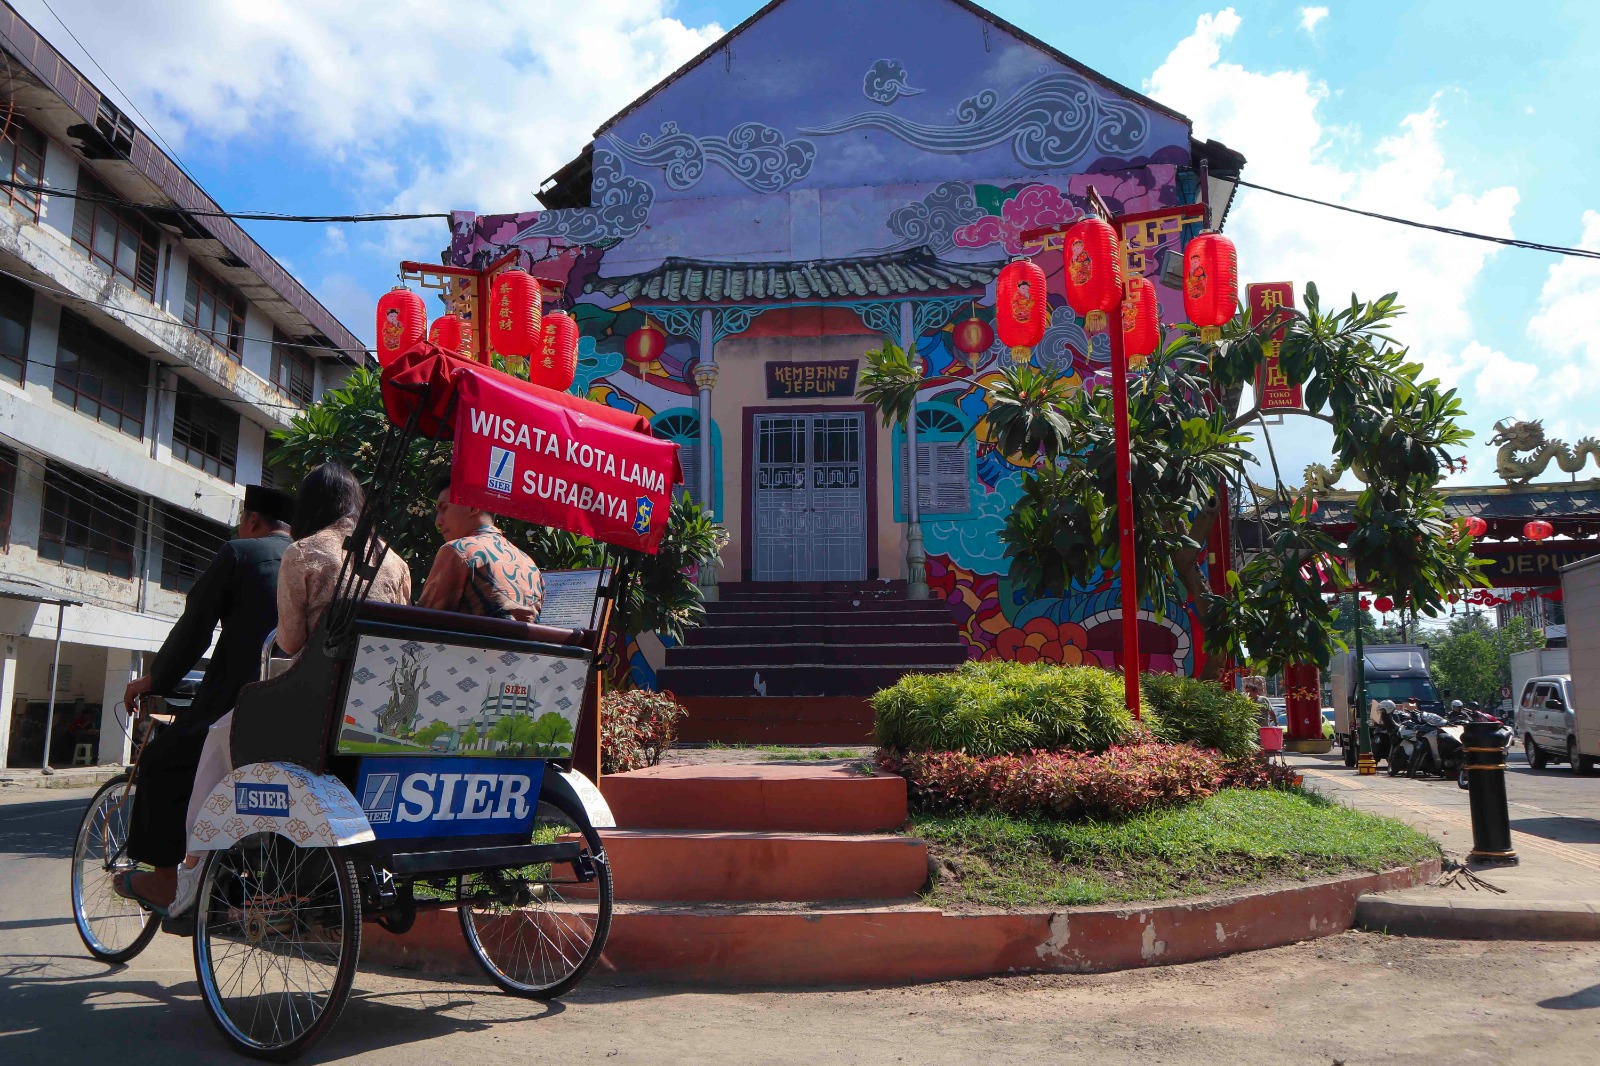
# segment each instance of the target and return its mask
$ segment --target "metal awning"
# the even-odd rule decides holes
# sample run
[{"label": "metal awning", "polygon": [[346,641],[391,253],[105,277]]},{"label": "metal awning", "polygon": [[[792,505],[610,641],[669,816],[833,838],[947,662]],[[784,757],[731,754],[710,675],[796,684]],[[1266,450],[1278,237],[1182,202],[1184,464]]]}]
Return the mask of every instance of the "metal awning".
[{"label": "metal awning", "polygon": [[1004,262],[964,263],[941,260],[922,248],[878,256],[790,262],[723,262],[669,258],[658,268],[644,273],[610,278],[590,278],[584,291],[624,297],[632,301],[682,304],[758,300],[872,299],[917,294],[938,294],[981,290],[996,277]]},{"label": "metal awning", "polygon": [[81,606],[84,602],[66,597],[58,590],[23,580],[12,578],[0,578],[0,598],[5,598],[64,606]]}]

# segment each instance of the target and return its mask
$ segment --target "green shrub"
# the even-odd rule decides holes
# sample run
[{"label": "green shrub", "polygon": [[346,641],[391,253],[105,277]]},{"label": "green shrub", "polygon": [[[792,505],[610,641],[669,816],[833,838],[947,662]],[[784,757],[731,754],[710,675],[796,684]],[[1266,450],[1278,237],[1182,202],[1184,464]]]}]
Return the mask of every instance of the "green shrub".
[{"label": "green shrub", "polygon": [[994,661],[967,663],[951,674],[911,674],[873,697],[878,742],[883,748],[899,751],[963,751],[978,757],[1042,749],[1103,750],[1130,738],[1134,722],[1124,706],[1122,676],[1099,668]]},{"label": "green shrub", "polygon": [[1228,756],[1242,756],[1257,750],[1259,742],[1259,709],[1242,694],[1227,690],[1217,683],[1167,674],[1144,674],[1141,678],[1142,704],[1147,711],[1145,722],[1159,739],[1172,743],[1188,742],[1204,748],[1214,749]]}]

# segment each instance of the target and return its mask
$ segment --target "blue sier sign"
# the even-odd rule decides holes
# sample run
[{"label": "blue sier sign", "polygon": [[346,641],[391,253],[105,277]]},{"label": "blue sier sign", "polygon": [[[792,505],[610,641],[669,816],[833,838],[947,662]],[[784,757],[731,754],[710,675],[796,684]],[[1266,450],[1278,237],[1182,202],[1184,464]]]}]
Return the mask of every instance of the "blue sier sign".
[{"label": "blue sier sign", "polygon": [[290,793],[288,785],[236,782],[235,787],[235,814],[246,815],[287,816],[290,812]]},{"label": "blue sier sign", "polygon": [[363,758],[356,794],[377,838],[469,836],[529,832],[544,773],[543,760],[454,757],[435,758],[406,756]]}]

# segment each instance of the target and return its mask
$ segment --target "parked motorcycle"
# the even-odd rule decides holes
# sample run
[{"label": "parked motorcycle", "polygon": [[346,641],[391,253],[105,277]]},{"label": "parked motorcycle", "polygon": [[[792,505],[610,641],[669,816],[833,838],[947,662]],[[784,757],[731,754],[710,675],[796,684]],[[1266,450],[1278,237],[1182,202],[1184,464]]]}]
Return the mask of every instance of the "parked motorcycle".
[{"label": "parked motorcycle", "polygon": [[1415,756],[1418,727],[1417,716],[1399,709],[1389,714],[1386,724],[1388,751],[1387,773],[1392,777],[1397,777],[1403,772],[1410,770]]},{"label": "parked motorcycle", "polygon": [[1456,714],[1449,717],[1423,712],[1418,727],[1416,745],[1409,774],[1413,779],[1427,772],[1445,778],[1458,773],[1464,764],[1464,752],[1460,737],[1468,720],[1466,715]]}]

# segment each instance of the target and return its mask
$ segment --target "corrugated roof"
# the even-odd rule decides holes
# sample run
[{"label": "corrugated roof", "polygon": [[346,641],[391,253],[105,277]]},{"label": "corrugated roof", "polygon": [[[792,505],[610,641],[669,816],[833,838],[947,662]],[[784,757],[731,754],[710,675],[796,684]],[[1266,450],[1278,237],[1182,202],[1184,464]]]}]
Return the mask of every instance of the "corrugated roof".
[{"label": "corrugated roof", "polygon": [[784,300],[858,299],[981,289],[996,277],[1004,262],[970,264],[941,261],[923,248],[880,256],[794,262],[734,263],[668,258],[659,268],[643,273],[612,278],[590,278],[585,291],[622,296],[632,301],[692,304]]}]

